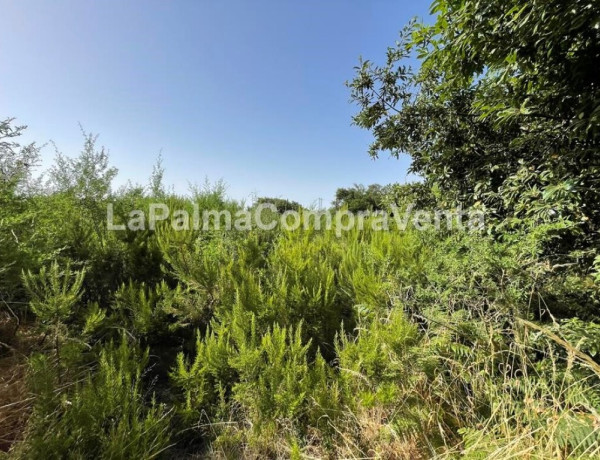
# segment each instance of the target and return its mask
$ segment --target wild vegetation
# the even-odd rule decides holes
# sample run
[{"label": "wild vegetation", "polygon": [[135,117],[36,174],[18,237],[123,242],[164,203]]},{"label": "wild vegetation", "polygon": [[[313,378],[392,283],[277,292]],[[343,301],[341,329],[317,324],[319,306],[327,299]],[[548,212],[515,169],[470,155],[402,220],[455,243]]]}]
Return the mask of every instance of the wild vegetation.
[{"label": "wild vegetation", "polygon": [[[24,128],[7,118],[0,125],[0,458],[447,458],[599,458],[600,452],[600,265],[598,230],[600,219],[600,96],[597,69],[600,58],[599,6],[590,1],[436,0],[432,7],[438,18],[433,25],[409,24],[381,67],[365,60],[348,86],[360,110],[354,123],[374,133],[373,156],[384,150],[412,156],[412,170],[424,178],[420,183],[339,189],[334,206],[343,210],[404,209],[445,209],[459,204],[486,212],[486,226],[481,230],[398,228],[393,219],[390,231],[378,231],[370,225],[341,232],[309,225],[293,230],[175,230],[166,220],[154,230],[107,229],[107,204],[113,204],[115,222],[125,223],[130,212],[161,201],[174,209],[241,210],[245,205],[227,197],[222,182],[193,188],[187,197],[166,190],[160,160],[147,186],[131,185],[113,190],[114,169],[94,136],[85,133],[82,151],[75,159],[60,155],[44,177],[33,176],[40,148],[18,143]],[[302,209],[298,202],[264,199],[256,203],[274,202],[277,213]],[[416,57],[420,66],[413,70],[406,64]]]}]

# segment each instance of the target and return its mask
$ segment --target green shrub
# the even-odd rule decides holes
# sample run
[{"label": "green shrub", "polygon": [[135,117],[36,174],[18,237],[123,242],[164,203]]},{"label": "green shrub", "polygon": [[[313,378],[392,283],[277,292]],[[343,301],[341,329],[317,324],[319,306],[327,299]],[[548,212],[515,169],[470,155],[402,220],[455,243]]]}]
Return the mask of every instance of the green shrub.
[{"label": "green shrub", "polygon": [[38,395],[25,442],[16,453],[23,458],[140,458],[145,459],[156,458],[170,446],[170,414],[165,407],[149,399],[142,386],[143,371],[148,361],[148,352],[141,352],[123,338],[119,346],[110,344],[100,352],[97,370],[84,372],[80,380],[68,389],[56,394],[52,383],[51,366],[46,357],[40,356],[32,361],[32,389]]}]

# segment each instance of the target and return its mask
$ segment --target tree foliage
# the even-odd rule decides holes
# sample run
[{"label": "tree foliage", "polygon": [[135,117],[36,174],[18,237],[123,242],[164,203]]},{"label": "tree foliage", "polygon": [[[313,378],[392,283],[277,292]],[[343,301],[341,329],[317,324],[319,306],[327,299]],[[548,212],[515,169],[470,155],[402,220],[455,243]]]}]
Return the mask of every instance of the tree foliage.
[{"label": "tree foliage", "polygon": [[256,199],[255,205],[266,205],[270,204],[273,205],[278,213],[282,214],[287,211],[298,211],[304,208],[296,201],[280,198],[260,197]]},{"label": "tree foliage", "polygon": [[[595,70],[600,54],[600,35],[598,9],[593,2],[576,0],[560,2],[530,1],[437,0],[431,6],[437,17],[433,25],[410,24],[403,31],[396,45],[388,49],[386,62],[381,66],[363,60],[349,85],[360,112],[353,118],[356,124],[373,132],[375,138],[370,151],[373,156],[386,149],[396,156],[405,153],[412,157],[411,170],[438,185],[443,193],[470,205],[479,204],[509,226],[564,220],[570,224],[568,233],[580,235],[570,247],[588,247],[599,223],[598,164],[600,105],[599,79]],[[418,68],[411,68],[412,57],[418,59]]]},{"label": "tree foliage", "polygon": [[334,207],[338,208],[345,207],[351,212],[355,213],[363,211],[376,211],[384,208],[384,196],[386,192],[385,188],[378,184],[372,184],[367,187],[360,184],[356,184],[352,187],[348,188],[337,188],[335,195]]}]

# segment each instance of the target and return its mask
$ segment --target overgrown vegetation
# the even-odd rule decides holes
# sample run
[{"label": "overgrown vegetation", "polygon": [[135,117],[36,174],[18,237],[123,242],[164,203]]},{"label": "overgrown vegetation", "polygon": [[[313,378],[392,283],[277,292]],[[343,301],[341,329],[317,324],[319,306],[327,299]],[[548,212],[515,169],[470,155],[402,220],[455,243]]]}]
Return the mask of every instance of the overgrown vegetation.
[{"label": "overgrown vegetation", "polygon": [[[435,25],[409,25],[381,68],[364,61],[349,86],[361,110],[354,122],[374,132],[373,155],[380,150],[411,154],[413,170],[424,177],[423,183],[339,189],[335,205],[345,210],[446,208],[460,204],[485,210],[488,224],[483,230],[397,228],[392,218],[390,231],[378,231],[369,224],[340,233],[311,225],[294,230],[175,230],[166,220],[154,230],[107,230],[106,207],[112,203],[115,223],[127,222],[129,212],[161,201],[174,209],[239,210],[245,206],[227,197],[222,183],[193,187],[188,197],[167,191],[160,159],[147,186],[131,185],[115,191],[111,185],[116,172],[94,136],[84,133],[84,148],[76,159],[59,155],[55,166],[41,180],[31,177],[40,149],[18,144],[22,129],[11,118],[0,123],[0,448],[11,458],[499,458],[598,458],[600,454],[600,258],[598,252],[598,79],[593,70],[600,59],[599,11],[589,2],[437,0],[432,7],[438,15]],[[254,204],[274,203],[277,214],[303,209],[294,201],[261,199]],[[416,53],[422,64],[417,71],[406,68],[405,59]]]}]

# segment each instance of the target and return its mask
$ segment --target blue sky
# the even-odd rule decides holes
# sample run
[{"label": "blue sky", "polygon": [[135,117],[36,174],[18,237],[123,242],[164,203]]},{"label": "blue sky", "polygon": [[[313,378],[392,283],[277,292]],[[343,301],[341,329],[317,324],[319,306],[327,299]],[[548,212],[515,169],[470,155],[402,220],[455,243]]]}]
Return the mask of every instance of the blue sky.
[{"label": "blue sky", "polygon": [[[349,93],[343,82],[352,78],[359,56],[381,61],[403,25],[415,16],[428,20],[428,1],[372,0],[247,0],[143,1],[22,0],[2,2],[0,18],[0,117],[12,116],[29,127],[26,139],[43,143],[51,140],[67,155],[76,155],[83,143],[78,124],[100,136],[99,141],[110,150],[112,164],[119,168],[118,185],[129,180],[145,184],[161,149],[168,183],[184,193],[190,184],[224,179],[231,197],[248,200],[253,195],[291,198],[309,206],[321,197],[325,205],[332,200],[336,188],[355,184],[386,183],[407,181],[408,158],[371,160],[366,153],[371,134],[351,125],[351,116],[358,108],[349,103]],[[42,153],[46,166],[53,160],[54,149],[48,146]]]}]

